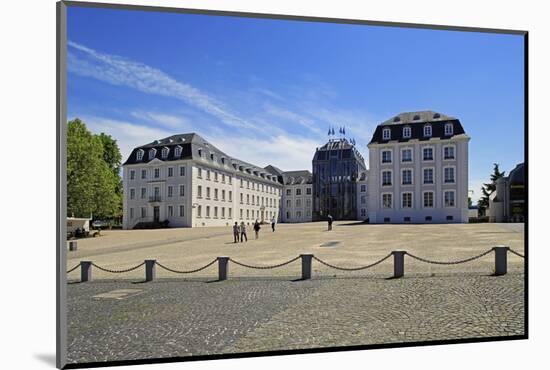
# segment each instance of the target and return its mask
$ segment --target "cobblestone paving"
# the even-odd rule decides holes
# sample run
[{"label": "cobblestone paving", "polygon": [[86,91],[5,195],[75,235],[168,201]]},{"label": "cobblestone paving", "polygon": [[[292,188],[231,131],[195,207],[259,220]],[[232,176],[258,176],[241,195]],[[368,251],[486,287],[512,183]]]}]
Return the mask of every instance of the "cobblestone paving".
[{"label": "cobblestone paving", "polygon": [[[456,276],[434,277],[414,277],[392,280],[377,278],[317,279],[306,281],[293,281],[282,279],[243,279],[209,283],[202,281],[162,280],[145,284],[134,284],[129,281],[98,281],[82,284],[70,284],[68,291],[69,347],[68,362],[88,362],[272,350],[367,344],[516,335],[524,333],[523,274],[511,274],[500,277],[461,274]],[[98,299],[93,296],[119,289],[143,290],[124,299]]]}]

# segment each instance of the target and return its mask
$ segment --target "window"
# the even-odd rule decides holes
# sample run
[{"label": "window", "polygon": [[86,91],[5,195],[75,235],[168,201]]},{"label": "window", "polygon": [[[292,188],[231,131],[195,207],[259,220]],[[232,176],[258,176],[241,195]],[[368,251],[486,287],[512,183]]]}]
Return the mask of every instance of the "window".
[{"label": "window", "polygon": [[168,167],[168,172],[167,176],[169,177],[173,177],[174,169],[173,167]]},{"label": "window", "polygon": [[296,207],[301,207],[302,203],[301,204],[301,199],[296,199]]},{"label": "window", "polygon": [[[184,166],[180,166],[179,169],[179,176],[185,176],[185,168]],[[201,177],[201,169],[199,169],[199,177]]]},{"label": "window", "polygon": [[135,170],[130,170],[130,180],[134,180],[135,178]]},{"label": "window", "polygon": [[361,212],[361,217],[366,217],[366,209],[362,208],[360,212]]},{"label": "window", "polygon": [[290,212],[286,212],[286,217],[288,220],[292,217],[290,217]]},{"label": "window", "polygon": [[250,189],[250,181],[247,180],[247,189]]},{"label": "window", "polygon": [[243,188],[243,179],[240,179],[240,187]]},{"label": "window", "polygon": [[391,163],[392,161],[392,152],[389,150],[383,150],[382,153],[382,163]]},{"label": "window", "polygon": [[147,190],[148,189],[144,188],[139,189],[141,190],[141,199],[145,199],[147,194]]},{"label": "window", "polygon": [[412,162],[412,149],[402,149],[401,154],[401,162]]},{"label": "window", "polygon": [[160,168],[155,168],[154,171],[154,178],[160,178]]},{"label": "window", "polygon": [[410,169],[403,169],[402,172],[402,185],[411,185],[412,183],[412,170]]},{"label": "window", "polygon": [[452,215],[448,215],[447,217],[446,215],[446,220],[448,221],[452,221],[453,220],[453,216]]},{"label": "window", "polygon": [[156,155],[156,149],[153,148],[149,150],[149,160],[153,159]]},{"label": "window", "polygon": [[214,174],[214,181],[217,182],[218,182],[218,174],[216,171]]},{"label": "window", "polygon": [[162,159],[166,159],[168,156],[169,152],[169,148],[165,147],[162,150],[161,154],[162,158]]},{"label": "window", "polygon": [[210,187],[207,187],[206,190],[206,198],[209,199],[210,199]]},{"label": "window", "polygon": [[403,138],[410,138],[411,136],[411,128],[407,126],[403,128]]},{"label": "window", "polygon": [[136,152],[136,159],[137,161],[141,161],[143,159],[144,151],[141,149]]},{"label": "window", "polygon": [[247,201],[246,204],[250,204],[250,196],[248,193],[246,197]]},{"label": "window", "polygon": [[218,188],[214,189],[214,199],[217,200],[218,200],[218,189],[216,189]]},{"label": "window", "polygon": [[383,171],[382,174],[382,186],[391,186],[392,184],[392,172],[390,171]]},{"label": "window", "polygon": [[232,201],[232,191],[229,191],[228,194],[228,200],[231,201]]},{"label": "window", "polygon": [[390,129],[386,128],[387,129],[383,129],[382,134],[383,141],[384,140],[389,140],[391,138]]},{"label": "window", "polygon": [[423,169],[423,183],[426,184],[432,184],[434,183],[433,178],[433,171],[435,171],[431,168],[427,168]]},{"label": "window", "polygon": [[426,208],[433,208],[434,206],[434,193],[432,192],[425,192],[423,195],[423,206]]},{"label": "window", "polygon": [[291,195],[291,189],[286,189],[286,195],[289,196]]},{"label": "window", "polygon": [[433,148],[429,147],[425,148],[423,148],[423,160],[426,161],[432,161],[433,159]]},{"label": "window", "polygon": [[445,191],[444,194],[444,203],[445,207],[455,207],[455,192],[453,191]]},{"label": "window", "polygon": [[173,215],[173,206],[169,205],[167,208],[167,212],[169,217],[172,217]]},{"label": "window", "polygon": [[392,208],[392,194],[391,194],[385,193],[387,194],[382,194],[382,208]]},{"label": "window", "polygon": [[211,172],[212,171],[208,170],[206,172],[206,179],[209,180],[211,179]]},{"label": "window", "polygon": [[311,207],[311,199],[306,199],[306,206],[309,210]]},{"label": "window", "polygon": [[411,218],[409,217],[404,217],[404,222],[410,222],[411,220]]},{"label": "window", "polygon": [[182,148],[182,147],[178,145],[179,146],[176,146],[174,153],[174,157],[179,158],[181,156]]},{"label": "window", "polygon": [[301,218],[301,211],[297,211],[296,213],[296,217],[299,218]]},{"label": "window", "polygon": [[444,182],[447,183],[454,183],[455,181],[455,176],[454,167],[445,167],[444,170]]},{"label": "window", "polygon": [[240,209],[240,218],[242,221],[243,217],[243,211],[244,210]]},{"label": "window", "polygon": [[247,219],[251,218],[250,217],[250,210],[247,209],[246,214],[247,215],[246,218]]},{"label": "window", "polygon": [[444,149],[444,159],[446,160],[455,159],[454,146],[445,146]]},{"label": "window", "polygon": [[134,217],[134,208],[130,208],[130,218],[133,219]]},{"label": "window", "polygon": [[200,218],[202,217],[202,206],[198,205],[197,208],[197,217]]},{"label": "window", "polygon": [[215,158],[214,155],[214,154],[210,154],[210,157],[213,162]]},{"label": "window", "polygon": [[222,174],[221,179],[222,183],[225,183],[225,174]]},{"label": "window", "polygon": [[222,190],[222,201],[225,201],[225,194],[226,194],[225,190]]},{"label": "window", "polygon": [[214,207],[214,218],[218,218],[218,207],[216,207],[218,206]]},{"label": "window", "polygon": [[202,157],[202,149],[198,149],[198,156],[201,157]]},{"label": "window", "polygon": [[232,184],[232,177],[230,176],[228,176],[228,183],[231,184]]},{"label": "window", "polygon": [[402,208],[412,208],[412,193],[408,192],[406,193],[402,193]]},{"label": "window", "polygon": [[173,195],[173,186],[168,186],[167,189],[167,195],[168,197],[172,197]]},{"label": "window", "polygon": [[147,177],[147,171],[146,169],[142,169],[141,172],[141,179],[146,179]]},{"label": "window", "polygon": [[364,193],[365,191],[366,193],[366,185],[361,185],[360,188],[360,192]]},{"label": "window", "polygon": [[225,207],[222,207],[221,210],[221,218],[225,218]]},{"label": "window", "polygon": [[202,198],[202,186],[199,185],[197,188],[197,198]]},{"label": "window", "polygon": [[291,206],[291,201],[289,198],[286,202],[287,209],[288,208],[292,207]]},{"label": "window", "polygon": [[306,187],[306,195],[311,195],[312,194],[311,189],[309,186],[307,189]]},{"label": "window", "polygon": [[296,191],[296,195],[298,196],[302,194],[301,191],[301,189],[297,188]]},{"label": "window", "polygon": [[425,137],[431,137],[432,135],[432,129],[431,125],[425,125],[424,128],[423,132]]},{"label": "window", "polygon": [[451,123],[446,123],[444,127],[444,131],[445,135],[453,135],[453,124]]},{"label": "window", "polygon": [[185,195],[184,189],[184,185],[179,185],[179,196],[182,197]]},{"label": "window", "polygon": [[243,204],[243,193],[241,193],[240,196],[240,204]]},{"label": "window", "polygon": [[432,216],[426,216],[425,219],[425,221],[432,221]]},{"label": "window", "polygon": [[366,195],[365,197],[364,195],[360,197],[360,200],[361,204],[366,204]]},{"label": "window", "polygon": [[391,222],[391,218],[389,217],[385,217],[384,219],[384,223],[390,223]]},{"label": "window", "polygon": [[228,218],[232,218],[232,208],[228,208]]},{"label": "window", "polygon": [[210,206],[206,206],[206,217],[209,218],[210,216]]},{"label": "window", "polygon": [[141,207],[141,218],[145,218],[147,215],[146,209],[145,207]]},{"label": "window", "polygon": [[132,188],[130,190],[130,199],[135,199],[135,190],[136,189]]}]

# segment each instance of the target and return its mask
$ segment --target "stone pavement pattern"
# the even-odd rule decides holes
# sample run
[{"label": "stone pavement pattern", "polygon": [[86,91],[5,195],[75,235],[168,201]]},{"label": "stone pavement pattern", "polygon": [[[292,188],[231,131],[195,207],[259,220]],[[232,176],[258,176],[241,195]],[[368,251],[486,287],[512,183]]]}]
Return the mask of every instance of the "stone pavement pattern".
[{"label": "stone pavement pattern", "polygon": [[[171,280],[167,279],[145,284],[136,284],[129,281],[99,281],[82,284],[68,284],[68,359],[70,363],[120,360],[274,350],[448,339],[517,335],[524,334],[524,276],[520,272],[500,277],[470,274],[441,277],[407,277],[402,279],[360,278],[315,279],[306,281],[291,281],[287,279],[242,279],[219,282]],[[140,290],[121,299],[93,297],[118,289]]]}]

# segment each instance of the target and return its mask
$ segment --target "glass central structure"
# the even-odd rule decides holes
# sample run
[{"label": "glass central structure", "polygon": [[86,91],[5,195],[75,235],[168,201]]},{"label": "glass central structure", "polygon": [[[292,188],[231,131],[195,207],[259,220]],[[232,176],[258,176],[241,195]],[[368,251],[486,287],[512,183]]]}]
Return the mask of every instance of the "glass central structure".
[{"label": "glass central structure", "polygon": [[313,221],[326,220],[329,214],[336,220],[357,220],[357,188],[356,181],[359,173],[366,171],[364,159],[355,147],[346,139],[335,139],[328,142],[316,150],[312,163],[313,175]]}]

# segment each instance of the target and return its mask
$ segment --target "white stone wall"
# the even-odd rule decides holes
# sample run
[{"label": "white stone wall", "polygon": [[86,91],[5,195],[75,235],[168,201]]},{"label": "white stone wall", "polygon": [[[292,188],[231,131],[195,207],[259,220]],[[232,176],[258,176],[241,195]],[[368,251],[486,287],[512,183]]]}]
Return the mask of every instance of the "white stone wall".
[{"label": "white stone wall", "polygon": [[366,179],[357,181],[357,219],[363,221],[368,218],[368,180]]},{"label": "white stone wall", "polygon": [[[228,226],[237,221],[253,222],[255,219],[269,221],[273,216],[278,217],[282,186],[278,182],[252,175],[242,175],[226,166],[211,166],[200,161],[187,160],[164,162],[156,159],[146,164],[125,165],[123,169],[123,186],[124,190],[123,209],[123,227],[131,230],[139,221],[148,222],[153,221],[154,207],[159,207],[159,221],[168,220],[170,227]],[[154,178],[155,168],[160,169],[159,178]],[[158,199],[150,199],[155,193],[155,188],[158,188]],[[147,175],[145,179],[141,178],[141,170],[145,170]],[[141,218],[141,208],[145,208],[146,216]],[[173,168],[173,176],[168,176],[168,168]],[[145,197],[141,197],[141,188],[145,188]],[[180,167],[185,168],[184,175],[180,175]],[[180,196],[180,186],[184,186],[184,193]],[[131,171],[135,171],[134,180],[131,179]],[[131,199],[131,189],[134,189],[134,199]],[[183,206],[183,216],[180,215],[180,206]],[[243,193],[243,204],[239,201]],[[243,188],[239,185],[243,178]],[[168,191],[172,188],[171,197]],[[170,206],[172,211],[170,216]]]},{"label": "white stone wall", "polygon": [[292,184],[290,185],[284,185],[283,189],[281,218],[283,223],[292,223],[311,222],[312,220],[313,201],[312,196],[313,189],[312,188],[312,184]]},{"label": "white stone wall", "polygon": [[[444,140],[435,138],[425,141],[413,140],[403,143],[392,141],[386,144],[369,144],[368,209],[369,221],[373,223],[428,223],[468,222],[468,207],[467,203],[468,191],[468,137],[464,135]],[[455,174],[455,182],[451,184],[444,183],[444,167],[454,168]],[[444,195],[446,191],[453,191],[455,195],[455,205],[447,208],[444,203]],[[401,152],[402,148],[410,148],[413,154],[411,162],[402,163],[401,158]],[[444,159],[443,148],[449,145],[455,146],[455,159]],[[424,168],[433,168],[433,184],[425,184],[423,180]],[[412,184],[406,185],[402,183],[402,169],[410,169],[412,173]],[[385,169],[392,172],[392,185],[382,185],[382,173]],[[403,207],[402,201],[403,193],[412,193],[412,208]],[[423,150],[426,146],[433,148],[433,161],[423,161]],[[424,207],[424,192],[433,192],[433,207]],[[390,150],[392,154],[392,163],[382,163],[382,150]],[[384,208],[382,204],[384,194],[391,194],[392,198],[391,208]]]}]

